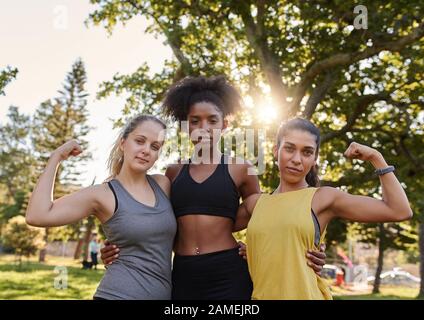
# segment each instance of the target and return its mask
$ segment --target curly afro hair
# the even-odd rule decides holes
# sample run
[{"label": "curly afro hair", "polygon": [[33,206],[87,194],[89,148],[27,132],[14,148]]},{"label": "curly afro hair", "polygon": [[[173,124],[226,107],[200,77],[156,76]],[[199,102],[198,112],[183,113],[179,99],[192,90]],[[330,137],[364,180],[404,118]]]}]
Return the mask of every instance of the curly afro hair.
[{"label": "curly afro hair", "polygon": [[165,115],[170,116],[175,120],[181,121],[186,120],[191,106],[199,102],[208,102],[214,104],[222,113],[223,117],[236,113],[242,107],[242,99],[238,91],[233,85],[228,82],[224,76],[217,76],[209,77],[200,76],[196,77],[187,77],[179,81],[169,88],[165,96],[162,107]]}]

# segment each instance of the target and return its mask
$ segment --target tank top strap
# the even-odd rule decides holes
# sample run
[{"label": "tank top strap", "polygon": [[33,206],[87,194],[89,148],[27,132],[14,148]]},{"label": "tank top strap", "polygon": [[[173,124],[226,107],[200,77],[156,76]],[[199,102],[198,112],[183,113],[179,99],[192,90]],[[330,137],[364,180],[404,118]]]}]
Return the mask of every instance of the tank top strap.
[{"label": "tank top strap", "polygon": [[220,162],[220,166],[221,170],[220,171],[224,173],[226,175],[228,175],[229,174],[228,169],[228,156],[224,154],[222,154],[221,157]]},{"label": "tank top strap", "polygon": [[115,199],[115,212],[119,209],[123,209],[127,207],[133,200],[133,199],[129,194],[128,192],[116,178],[111,179],[113,180],[108,181],[108,184],[114,195]]},{"label": "tank top strap", "polygon": [[116,178],[111,179],[113,180],[108,181],[108,184],[110,187],[115,196],[117,203],[122,197],[127,195],[126,191],[121,184]]},{"label": "tank top strap", "polygon": [[223,154],[222,157],[221,162],[222,166],[221,166],[223,171],[225,174],[226,175],[231,178],[229,171],[229,164],[230,160],[228,155]]},{"label": "tank top strap", "polygon": [[188,159],[188,163],[184,163],[181,169],[179,174],[178,175],[178,176],[182,176],[186,178],[187,178],[187,175],[189,175],[189,166],[192,162],[190,158]]},{"label": "tank top strap", "polygon": [[163,198],[169,199],[168,198],[168,197],[161,187],[160,186],[156,181],[154,178],[149,175],[146,175],[147,180],[148,178],[149,183],[152,188],[154,192],[155,196],[160,196]]},{"label": "tank top strap", "polygon": [[222,154],[221,157],[220,164],[228,164],[228,161],[224,161],[229,158],[228,157],[228,156],[224,154]]},{"label": "tank top strap", "polygon": [[117,192],[115,190],[115,184],[112,178],[112,180],[107,181],[107,183],[114,196],[115,204],[113,213],[115,213],[117,211],[118,207],[118,203]]}]

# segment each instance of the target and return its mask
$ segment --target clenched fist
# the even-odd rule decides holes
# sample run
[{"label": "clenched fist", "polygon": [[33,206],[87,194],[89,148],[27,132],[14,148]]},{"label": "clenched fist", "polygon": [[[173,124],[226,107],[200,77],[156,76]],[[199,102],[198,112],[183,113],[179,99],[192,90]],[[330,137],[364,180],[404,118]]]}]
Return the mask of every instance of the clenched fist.
[{"label": "clenched fist", "polygon": [[76,156],[83,152],[80,146],[77,141],[78,140],[73,139],[73,140],[68,141],[56,149],[53,153],[53,155],[56,155],[60,157],[60,160],[66,160],[71,156]]},{"label": "clenched fist", "polygon": [[344,153],[345,157],[352,159],[357,159],[365,161],[371,161],[374,157],[378,155],[379,153],[378,151],[370,147],[354,142],[352,142]]}]

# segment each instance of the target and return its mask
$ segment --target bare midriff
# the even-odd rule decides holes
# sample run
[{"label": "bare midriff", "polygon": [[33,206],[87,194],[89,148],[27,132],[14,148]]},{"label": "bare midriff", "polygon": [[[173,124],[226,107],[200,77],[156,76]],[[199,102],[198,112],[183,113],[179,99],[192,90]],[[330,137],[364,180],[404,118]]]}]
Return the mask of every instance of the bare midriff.
[{"label": "bare midriff", "polygon": [[199,214],[191,214],[182,216],[177,219],[178,226],[178,230],[176,242],[174,250],[177,255],[196,255],[203,254],[225,250],[237,247],[237,242],[233,236],[232,233],[234,223],[230,218],[218,216]]}]

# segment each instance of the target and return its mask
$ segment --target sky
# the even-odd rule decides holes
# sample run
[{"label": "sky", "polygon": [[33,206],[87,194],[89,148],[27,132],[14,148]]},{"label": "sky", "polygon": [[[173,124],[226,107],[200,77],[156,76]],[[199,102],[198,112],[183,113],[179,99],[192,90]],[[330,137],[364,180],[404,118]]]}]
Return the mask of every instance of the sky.
[{"label": "sky", "polygon": [[112,97],[100,100],[95,99],[102,81],[110,80],[115,73],[128,74],[134,71],[144,62],[148,64],[152,73],[161,70],[165,59],[172,59],[172,50],[163,43],[166,39],[143,33],[148,23],[143,17],[136,18],[127,23],[125,27],[118,25],[111,36],[102,26],[86,26],[84,22],[95,8],[88,0],[41,0],[37,1],[23,0],[0,0],[0,69],[4,69],[7,65],[20,69],[17,77],[5,89],[6,96],[0,96],[0,124],[5,123],[7,111],[10,105],[18,106],[21,113],[32,115],[37,107],[44,101],[57,96],[67,73],[77,58],[82,58],[87,72],[87,80],[86,89],[89,94],[87,107],[90,115],[88,124],[94,127],[88,137],[93,159],[82,169],[81,180],[83,185],[88,185],[95,179],[97,184],[107,177],[106,162],[111,146],[119,131],[112,129],[112,120],[119,117],[125,102],[123,97]]}]

